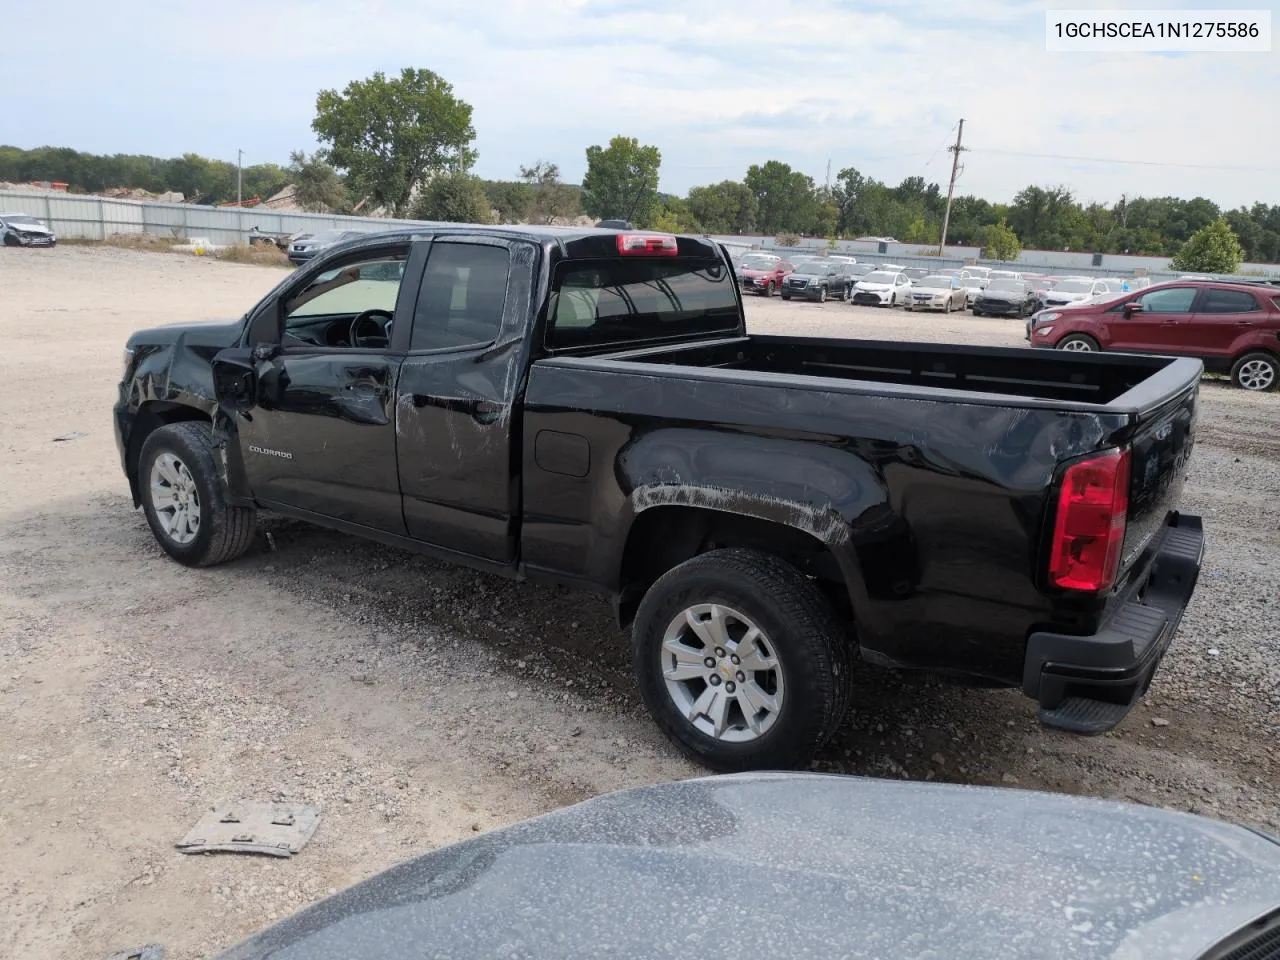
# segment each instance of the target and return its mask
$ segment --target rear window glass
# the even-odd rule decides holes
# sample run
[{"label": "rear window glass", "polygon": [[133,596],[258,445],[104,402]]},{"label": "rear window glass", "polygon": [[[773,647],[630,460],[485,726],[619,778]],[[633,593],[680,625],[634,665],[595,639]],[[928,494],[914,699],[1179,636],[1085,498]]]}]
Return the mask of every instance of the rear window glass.
[{"label": "rear window glass", "polygon": [[1210,289],[1206,293],[1200,312],[1212,314],[1217,313],[1225,314],[1232,313],[1251,312],[1259,309],[1256,301],[1252,294],[1241,291]]},{"label": "rear window glass", "polygon": [[737,333],[741,319],[733,277],[720,260],[639,258],[633,259],[564,261],[557,267],[553,288],[546,345],[553,349],[600,344],[632,342],[711,333]]}]

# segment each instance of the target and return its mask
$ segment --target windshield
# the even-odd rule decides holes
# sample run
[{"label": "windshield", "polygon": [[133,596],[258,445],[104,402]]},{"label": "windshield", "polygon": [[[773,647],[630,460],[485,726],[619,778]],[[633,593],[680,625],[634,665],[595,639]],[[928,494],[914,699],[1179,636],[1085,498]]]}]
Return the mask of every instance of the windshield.
[{"label": "windshield", "polygon": [[915,285],[926,288],[935,288],[950,289],[953,277],[940,275],[933,275],[925,277],[917,282]]},{"label": "windshield", "polygon": [[1054,292],[1061,293],[1088,293],[1092,291],[1093,287],[1093,281],[1073,280],[1063,280],[1054,286]]},{"label": "windshield", "polygon": [[7,216],[2,219],[10,225],[18,225],[41,226],[42,222],[33,217],[23,215]]},{"label": "windshield", "polygon": [[778,262],[777,258],[757,256],[747,256],[741,262],[742,269],[761,270],[773,270]]},{"label": "windshield", "polygon": [[566,261],[558,266],[553,287],[553,313],[547,336],[547,347],[554,348],[642,341],[717,332],[737,333],[741,319],[733,279],[720,261],[709,259],[645,259]]},{"label": "windshield", "polygon": [[340,240],[346,235],[346,231],[332,230],[327,230],[316,233],[307,240],[312,243],[325,244],[334,243]]},{"label": "windshield", "polygon": [[887,271],[874,271],[865,277],[866,282],[875,283],[889,284],[893,283],[896,277],[895,273]]},{"label": "windshield", "polygon": [[826,267],[821,261],[799,261],[794,264],[794,268],[793,272],[800,274],[822,274],[828,272]]},{"label": "windshield", "polygon": [[1024,292],[1024,285],[1022,281],[1015,280],[1007,278],[996,278],[991,281],[986,288],[987,292],[1014,292],[1019,293]]},{"label": "windshield", "polygon": [[854,264],[848,266],[847,271],[850,275],[865,276],[875,271],[872,266],[864,264]]}]

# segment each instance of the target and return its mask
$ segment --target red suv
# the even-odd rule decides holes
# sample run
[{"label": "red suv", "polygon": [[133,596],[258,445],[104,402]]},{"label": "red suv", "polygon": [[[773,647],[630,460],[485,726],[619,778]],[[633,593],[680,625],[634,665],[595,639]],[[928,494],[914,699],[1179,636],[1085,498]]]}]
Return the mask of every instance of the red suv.
[{"label": "red suv", "polygon": [[1280,297],[1274,288],[1259,284],[1188,281],[1175,281],[1077,306],[1040,311],[1033,317],[1029,338],[1032,347],[1082,351],[1112,350],[1121,352],[1192,356],[1201,359],[1209,372],[1229,373],[1234,383],[1248,390],[1267,391],[1280,382]]}]

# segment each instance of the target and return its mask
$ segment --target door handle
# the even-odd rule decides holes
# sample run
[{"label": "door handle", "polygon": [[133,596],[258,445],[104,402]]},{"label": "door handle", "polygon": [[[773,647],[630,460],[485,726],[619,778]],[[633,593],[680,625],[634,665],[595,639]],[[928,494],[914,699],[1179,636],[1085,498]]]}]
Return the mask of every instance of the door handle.
[{"label": "door handle", "polygon": [[386,387],[378,382],[369,380],[361,380],[344,384],[343,389],[351,393],[361,396],[381,396],[386,394]]}]

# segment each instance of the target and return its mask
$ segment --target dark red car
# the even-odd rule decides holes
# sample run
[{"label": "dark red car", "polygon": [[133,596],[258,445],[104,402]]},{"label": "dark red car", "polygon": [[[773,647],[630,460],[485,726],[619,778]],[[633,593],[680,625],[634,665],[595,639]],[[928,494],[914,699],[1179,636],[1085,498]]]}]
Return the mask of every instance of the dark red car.
[{"label": "dark red car", "polygon": [[744,293],[751,292],[766,296],[772,296],[781,289],[784,278],[795,270],[793,264],[789,261],[763,255],[747,255],[742,261],[738,270],[739,282]]},{"label": "dark red car", "polygon": [[1272,287],[1252,284],[1196,281],[1173,281],[1098,301],[1041,311],[1032,318],[1029,340],[1033,347],[1083,351],[1105,351],[1190,356],[1201,359],[1208,371],[1229,374],[1234,383],[1245,389],[1259,391],[1273,389],[1280,380],[1280,294]]}]

